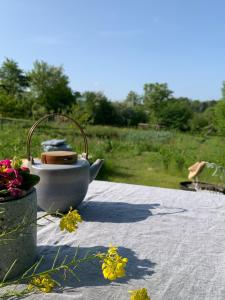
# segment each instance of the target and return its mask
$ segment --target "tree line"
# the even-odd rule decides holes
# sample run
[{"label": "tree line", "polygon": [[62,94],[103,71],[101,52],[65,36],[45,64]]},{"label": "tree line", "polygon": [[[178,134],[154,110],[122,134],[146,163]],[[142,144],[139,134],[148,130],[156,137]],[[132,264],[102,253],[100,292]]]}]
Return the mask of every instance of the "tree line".
[{"label": "tree line", "polygon": [[61,66],[54,66],[42,61],[34,61],[31,71],[25,71],[19,67],[18,63],[12,59],[6,58],[0,67],[0,113],[2,117],[29,118],[35,119],[49,112],[60,112],[69,114],[74,117],[83,124],[95,124],[121,126],[136,126],[140,123],[149,124],[168,129],[177,129],[182,131],[203,132],[225,134],[225,81],[222,85],[222,96],[220,100],[210,100],[206,101],[192,100],[186,97],[175,97],[173,91],[169,89],[167,83],[145,83],[143,89],[143,94],[141,95],[131,90],[123,101],[111,101],[101,92],[88,91],[81,93],[82,92],[72,90],[69,84],[69,79]]}]

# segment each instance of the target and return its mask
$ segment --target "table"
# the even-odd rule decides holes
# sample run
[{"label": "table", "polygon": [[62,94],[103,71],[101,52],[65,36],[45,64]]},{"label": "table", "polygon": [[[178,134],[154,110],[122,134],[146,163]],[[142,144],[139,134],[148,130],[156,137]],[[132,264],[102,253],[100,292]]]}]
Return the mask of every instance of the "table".
[{"label": "table", "polygon": [[118,247],[122,256],[128,257],[127,276],[114,282],[104,280],[99,269],[94,266],[87,264],[78,274],[82,282],[78,282],[73,278],[68,280],[61,294],[55,293],[43,295],[30,295],[28,299],[63,299],[116,300],[122,300],[129,299],[128,290],[146,287],[153,300],[163,299],[168,300],[210,300],[225,299],[225,196],[208,192],[193,192],[117,183],[94,181],[89,187],[89,191],[79,210],[84,220],[76,232],[71,234],[59,231],[57,218],[55,223],[47,222],[46,226],[38,228],[38,242],[40,254],[46,256],[49,261],[61,245],[61,254],[72,255],[79,244],[81,254],[90,251],[106,250],[110,243]]}]

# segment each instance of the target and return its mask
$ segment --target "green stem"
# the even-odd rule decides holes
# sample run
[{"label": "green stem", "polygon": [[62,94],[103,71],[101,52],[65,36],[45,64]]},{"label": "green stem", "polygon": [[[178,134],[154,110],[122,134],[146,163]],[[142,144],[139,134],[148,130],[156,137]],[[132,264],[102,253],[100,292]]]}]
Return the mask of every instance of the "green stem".
[{"label": "green stem", "polygon": [[[2,281],[0,284],[0,288],[1,288],[14,284],[19,284],[25,282],[23,281],[28,281],[28,282],[35,277],[37,277],[48,274],[53,274],[63,270],[67,271],[67,270],[72,268],[70,267],[76,268],[81,264],[88,261],[95,259],[96,259],[95,253],[84,258],[72,260],[66,264],[65,263],[61,264],[57,267],[52,268],[41,272],[36,273],[32,273],[31,275],[22,276],[22,277],[16,280],[6,282]],[[37,264],[35,267],[36,270],[37,266]],[[30,271],[32,268],[31,266]],[[26,274],[27,272],[23,273]]]}]

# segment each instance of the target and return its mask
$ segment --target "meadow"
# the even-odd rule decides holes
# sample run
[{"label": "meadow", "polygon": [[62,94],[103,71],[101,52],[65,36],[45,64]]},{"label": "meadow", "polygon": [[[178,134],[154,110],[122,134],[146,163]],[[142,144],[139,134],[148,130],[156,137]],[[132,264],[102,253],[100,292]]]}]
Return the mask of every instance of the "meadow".
[{"label": "meadow", "polygon": [[[162,187],[171,188],[179,188],[179,182],[187,180],[188,173],[187,168],[197,161],[203,160],[225,166],[225,152],[224,150],[225,138],[220,136],[191,135],[174,131],[158,130],[147,130],[131,128],[119,128],[107,126],[87,126],[85,129],[88,139],[89,149],[89,158],[91,162],[97,158],[101,158],[105,159],[105,163],[98,176],[97,179],[110,181]],[[11,158],[14,156],[26,158],[26,150],[27,132],[34,122],[29,120],[9,120],[3,119],[0,124],[0,159]],[[62,121],[54,122],[48,121],[38,127],[34,134],[32,139],[31,152],[33,157],[39,157],[42,151],[41,144],[42,141],[53,138],[65,138],[68,143],[72,146],[74,151],[81,153],[83,152],[83,141],[79,131],[71,123]],[[212,178],[210,169],[205,175],[206,179],[204,181],[220,183],[222,178]]]}]

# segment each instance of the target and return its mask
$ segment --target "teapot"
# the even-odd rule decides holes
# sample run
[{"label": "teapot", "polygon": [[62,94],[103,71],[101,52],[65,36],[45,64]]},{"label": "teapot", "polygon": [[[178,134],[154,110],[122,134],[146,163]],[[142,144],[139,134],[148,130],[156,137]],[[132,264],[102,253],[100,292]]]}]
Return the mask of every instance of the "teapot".
[{"label": "teapot", "polygon": [[[67,116],[55,113],[44,116],[37,121],[36,121],[29,131],[27,141],[27,155],[28,163],[31,173],[38,175],[40,179],[39,183],[36,185],[38,206],[43,210],[50,212],[65,212],[69,211],[70,207],[75,208],[82,202],[86,195],[89,185],[96,177],[103,163],[103,159],[97,159],[91,166],[88,160],[88,144],[86,135],[77,121]],[[74,160],[74,156],[71,164],[68,158],[71,152],[67,155],[61,151],[60,163],[55,162],[53,163],[43,163],[43,160],[35,159],[31,156],[31,142],[34,131],[41,122],[53,116],[59,116],[70,120],[78,127],[83,137],[84,143],[84,152],[81,158]],[[65,163],[62,163],[62,156],[65,161]],[[57,150],[53,153],[57,156]]]}]

